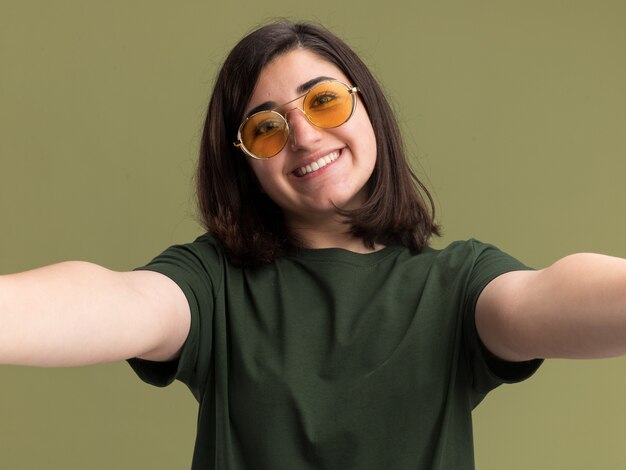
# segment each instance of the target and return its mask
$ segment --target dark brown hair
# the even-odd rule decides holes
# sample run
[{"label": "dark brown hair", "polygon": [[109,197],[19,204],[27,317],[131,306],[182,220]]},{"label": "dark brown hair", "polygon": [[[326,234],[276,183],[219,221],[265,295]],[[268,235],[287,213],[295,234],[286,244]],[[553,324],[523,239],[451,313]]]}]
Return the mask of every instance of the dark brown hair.
[{"label": "dark brown hair", "polygon": [[377,145],[377,156],[374,170],[367,184],[368,198],[361,208],[350,211],[337,211],[346,217],[347,231],[363,239],[366,246],[373,247],[375,243],[404,245],[417,252],[427,245],[432,235],[440,233],[434,221],[434,207],[431,195],[411,170],[406,157],[400,133],[393,113],[379,85],[364,63],[344,42],[322,27],[310,24],[281,22],[264,26],[243,38],[228,55],[217,78],[205,121],[197,173],[197,193],[202,221],[209,232],[222,242],[231,260],[236,264],[249,266],[268,263],[285,254],[289,248],[300,246],[299,242],[286,228],[281,210],[259,187],[242,152],[233,145],[238,127],[261,70],[274,58],[297,48],[303,48],[316,53],[336,66],[357,86],[373,127]]}]

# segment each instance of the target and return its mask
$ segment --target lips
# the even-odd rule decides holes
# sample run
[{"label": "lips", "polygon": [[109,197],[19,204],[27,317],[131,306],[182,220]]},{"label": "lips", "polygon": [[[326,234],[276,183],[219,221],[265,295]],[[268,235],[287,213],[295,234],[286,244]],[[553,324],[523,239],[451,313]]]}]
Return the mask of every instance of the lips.
[{"label": "lips", "polygon": [[299,168],[294,171],[294,174],[301,177],[314,172],[333,162],[339,158],[341,151],[337,150],[309,164]]}]

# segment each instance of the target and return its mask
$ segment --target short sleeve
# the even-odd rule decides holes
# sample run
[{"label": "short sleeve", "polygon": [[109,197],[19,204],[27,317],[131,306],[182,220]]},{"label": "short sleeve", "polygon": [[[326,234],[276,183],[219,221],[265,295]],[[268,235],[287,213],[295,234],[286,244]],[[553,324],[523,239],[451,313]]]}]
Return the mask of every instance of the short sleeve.
[{"label": "short sleeve", "polygon": [[475,310],[478,299],[482,291],[493,279],[507,272],[532,269],[495,247],[472,240],[471,242],[474,255],[474,262],[467,282],[464,305],[463,334],[468,363],[471,372],[472,388],[478,394],[476,405],[486,393],[503,383],[514,383],[527,379],[538,369],[543,361],[539,359],[522,362],[512,362],[503,360],[490,353],[481,342],[475,325]]},{"label": "short sleeve", "polygon": [[189,304],[191,315],[190,331],[177,360],[166,362],[155,362],[134,358],[127,361],[142,380],[154,386],[165,386],[177,379],[187,384],[195,395],[204,379],[197,373],[203,369],[198,363],[200,357],[206,358],[210,356],[212,348],[212,322],[215,294],[221,282],[220,268],[223,256],[216,242],[210,237],[206,235],[192,243],[184,245],[176,245],[169,248],[146,265],[136,269],[156,271],[172,279],[182,290]]}]

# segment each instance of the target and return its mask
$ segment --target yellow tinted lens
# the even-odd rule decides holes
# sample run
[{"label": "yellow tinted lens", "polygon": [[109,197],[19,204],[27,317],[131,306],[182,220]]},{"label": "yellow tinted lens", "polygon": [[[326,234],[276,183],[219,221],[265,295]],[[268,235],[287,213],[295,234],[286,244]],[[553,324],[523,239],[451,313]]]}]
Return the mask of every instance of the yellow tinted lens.
[{"label": "yellow tinted lens", "polygon": [[355,99],[346,86],[339,82],[331,81],[321,83],[312,88],[306,95],[303,105],[304,110],[311,122],[318,127],[327,128],[337,127],[346,122],[350,117],[354,108]]},{"label": "yellow tinted lens", "polygon": [[273,111],[263,111],[253,115],[246,121],[241,130],[241,140],[245,148],[256,157],[263,158],[268,158],[273,156],[280,152],[286,143],[288,135],[288,130],[284,118],[279,114]]}]

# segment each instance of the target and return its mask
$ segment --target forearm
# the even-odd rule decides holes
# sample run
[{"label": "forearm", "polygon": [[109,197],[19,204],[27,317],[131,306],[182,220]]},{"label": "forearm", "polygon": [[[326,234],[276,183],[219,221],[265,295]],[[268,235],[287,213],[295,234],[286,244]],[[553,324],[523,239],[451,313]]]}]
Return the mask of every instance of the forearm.
[{"label": "forearm", "polygon": [[[495,353],[514,360],[537,358],[594,358],[618,356],[626,354],[626,260],[607,256],[591,254],[578,254],[564,258],[548,268],[537,272],[511,273],[504,275],[500,286],[502,295],[498,297],[506,301],[493,302],[486,307],[497,313],[477,318],[477,325],[485,334],[488,345]],[[491,325],[487,325],[490,316],[492,320]]]},{"label": "forearm", "polygon": [[133,273],[117,273],[93,264],[81,262],[66,262],[27,272],[0,277],[0,363],[11,364],[49,366],[71,366],[115,361],[147,353],[157,342],[155,338],[163,332],[159,330],[159,306],[156,300],[153,306],[145,300],[151,297],[138,291],[130,280],[155,273],[139,274],[132,278]]}]

